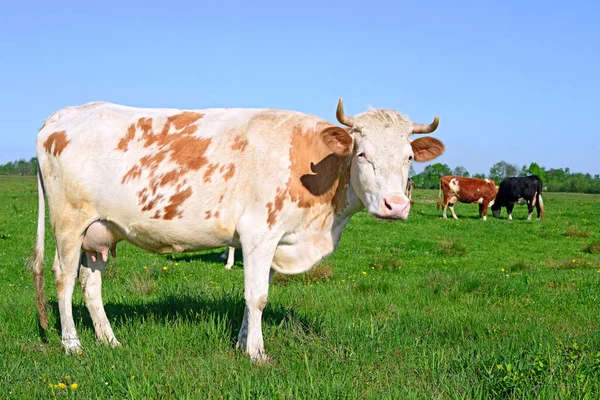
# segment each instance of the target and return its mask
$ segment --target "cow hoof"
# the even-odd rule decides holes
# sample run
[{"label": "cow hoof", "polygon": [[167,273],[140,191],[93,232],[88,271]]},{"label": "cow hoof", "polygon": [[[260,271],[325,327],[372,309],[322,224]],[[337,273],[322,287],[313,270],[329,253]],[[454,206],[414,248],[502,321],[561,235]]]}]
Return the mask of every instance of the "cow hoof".
[{"label": "cow hoof", "polygon": [[269,362],[270,360],[269,356],[263,351],[259,351],[254,354],[249,354],[251,362],[258,364],[261,364]]},{"label": "cow hoof", "polygon": [[225,269],[230,270],[232,268],[232,264],[226,264],[224,267]]},{"label": "cow hoof", "polygon": [[68,339],[63,338],[62,340],[61,338],[61,343],[64,349],[66,354],[81,354],[83,350],[82,346],[78,338],[66,338]]}]

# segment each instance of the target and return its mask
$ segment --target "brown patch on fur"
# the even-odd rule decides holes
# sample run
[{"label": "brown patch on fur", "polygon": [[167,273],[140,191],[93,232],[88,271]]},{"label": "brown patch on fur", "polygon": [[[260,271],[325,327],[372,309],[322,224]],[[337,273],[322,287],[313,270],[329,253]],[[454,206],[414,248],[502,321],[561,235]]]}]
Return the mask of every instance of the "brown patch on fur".
[{"label": "brown patch on fur", "polygon": [[270,202],[266,205],[268,212],[267,222],[270,229],[275,224],[277,215],[283,207],[283,203],[287,195],[287,189],[279,187],[278,186],[276,195],[274,201]]},{"label": "brown patch on fur", "polygon": [[322,142],[321,130],[330,128],[319,123],[316,130],[303,130],[299,127],[296,128],[292,137],[292,145],[290,149],[291,174],[286,186],[289,192],[291,200],[297,203],[299,207],[308,208],[318,204],[331,203],[337,211],[344,206],[346,189],[349,180],[350,166],[347,158],[331,153],[331,149]]},{"label": "brown patch on fur", "polygon": [[223,193],[220,197],[218,202],[221,203],[222,203],[222,202],[224,198],[224,194]]},{"label": "brown patch on fur", "polygon": [[212,215],[211,211],[205,211],[205,219],[210,219]]},{"label": "brown patch on fur", "polygon": [[46,151],[54,156],[59,156],[64,150],[70,142],[67,138],[65,129],[62,131],[57,131],[51,134],[46,140],[43,145]]},{"label": "brown patch on fur", "polygon": [[136,132],[136,128],[135,124],[131,124],[128,129],[126,134],[119,142],[116,149],[125,152],[128,150],[128,144],[134,139]]},{"label": "brown patch on fur", "polygon": [[211,176],[219,166],[218,162],[214,164],[209,164],[204,174],[203,180],[205,184],[211,181]]},{"label": "brown patch on fur", "polygon": [[191,188],[189,187],[184,191],[180,191],[173,195],[169,198],[169,202],[170,202],[168,206],[164,207],[164,214],[163,219],[170,220],[177,216],[181,218],[182,212],[178,208],[185,200],[191,196],[192,192]]},{"label": "brown patch on fur", "polygon": [[218,212],[220,211],[216,211],[214,214],[214,218],[219,218],[220,213]]},{"label": "brown patch on fur", "polygon": [[[348,157],[337,155],[331,148],[331,141],[327,145],[324,140],[331,132],[335,132],[330,124],[319,122],[315,129],[305,129],[301,126],[295,126],[289,153],[290,161],[290,176],[284,188],[277,188],[277,192],[274,200],[266,205],[268,213],[267,222],[270,229],[275,224],[277,215],[282,209],[285,198],[289,196],[290,200],[296,203],[299,208],[310,208],[317,205],[330,205],[336,213],[346,208],[347,202],[346,196],[350,178],[350,166]],[[325,222],[319,218],[328,218],[328,212],[317,218],[324,227]],[[343,129],[338,128],[346,134]]]},{"label": "brown patch on fur", "polygon": [[227,181],[232,178],[235,172],[235,165],[232,163],[230,163],[227,167],[227,169],[225,173],[224,171],[223,177],[225,181]]},{"label": "brown patch on fur", "polygon": [[238,150],[236,151],[244,152],[245,149],[248,144],[247,140],[241,138],[241,136],[236,136],[232,145],[231,144],[231,149],[235,151]]},{"label": "brown patch on fur", "polygon": [[423,137],[412,141],[411,144],[413,151],[415,160],[421,162],[429,161],[439,156],[444,152],[445,148],[443,143],[436,138],[428,137]]},{"label": "brown patch on fur", "polygon": [[[141,190],[137,194],[142,211],[151,211],[165,204],[163,212],[155,211],[153,218],[162,218],[170,220],[177,216],[181,218],[181,212],[178,208],[191,194],[192,188],[187,184],[186,175],[189,171],[197,171],[207,164],[208,160],[204,155],[211,142],[211,138],[204,138],[193,136],[198,128],[195,123],[202,118],[204,114],[186,111],[179,114],[168,116],[159,134],[153,131],[153,118],[141,118],[134,124],[130,125],[125,136],[120,140],[117,150],[126,151],[130,143],[137,139],[149,153],[141,157],[139,161],[128,170],[122,178],[121,184],[134,180],[146,179],[147,186]],[[174,166],[165,168],[163,163],[167,160]],[[171,188],[162,194],[158,194],[160,188]],[[161,166],[168,171],[162,174],[157,172]],[[169,192],[173,194],[166,200]]]}]

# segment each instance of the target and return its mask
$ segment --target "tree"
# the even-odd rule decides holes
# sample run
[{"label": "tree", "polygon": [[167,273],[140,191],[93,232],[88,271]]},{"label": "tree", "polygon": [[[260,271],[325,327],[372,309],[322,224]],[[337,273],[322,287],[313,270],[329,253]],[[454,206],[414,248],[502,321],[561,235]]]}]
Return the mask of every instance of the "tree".
[{"label": "tree", "polygon": [[544,168],[540,167],[537,163],[533,162],[529,165],[528,172],[531,175],[537,175],[544,183],[546,180],[546,174]]},{"label": "tree", "polygon": [[472,176],[475,178],[480,178],[482,179],[486,177],[485,174],[481,173],[476,173]]},{"label": "tree", "polygon": [[461,166],[457,166],[454,170],[452,174],[456,176],[467,177],[469,177],[470,176],[468,171],[467,171],[465,167]]},{"label": "tree", "polygon": [[528,174],[528,170],[526,165],[523,165],[519,172],[519,177],[526,177]]},{"label": "tree", "polygon": [[409,171],[409,177],[412,178],[416,175],[416,171],[414,169],[413,165],[411,164]]},{"label": "tree", "polygon": [[489,177],[498,183],[503,179],[507,177],[517,176],[517,169],[516,165],[509,163],[505,161],[500,161],[492,166],[490,169],[490,173]]},{"label": "tree", "polygon": [[438,187],[439,183],[439,179],[443,176],[448,175],[452,175],[452,171],[448,165],[439,163],[427,165],[421,173],[414,176],[413,179],[416,187],[425,188],[434,188]]}]

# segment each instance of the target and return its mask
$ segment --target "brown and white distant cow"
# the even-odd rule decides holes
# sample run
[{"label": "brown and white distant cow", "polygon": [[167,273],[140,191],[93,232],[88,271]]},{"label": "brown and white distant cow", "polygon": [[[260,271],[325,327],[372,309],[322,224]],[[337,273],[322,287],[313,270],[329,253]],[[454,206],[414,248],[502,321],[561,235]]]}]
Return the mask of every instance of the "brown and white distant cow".
[{"label": "brown and white distant cow", "polygon": [[53,264],[62,332],[62,344],[67,351],[80,350],[81,344],[76,331],[72,311],[72,296],[78,274],[98,340],[118,345],[102,304],[101,281],[109,250],[114,253],[118,242],[124,240],[146,250],[158,253],[184,252],[228,246],[241,247],[243,255],[245,311],[237,343],[253,360],[265,358],[261,324],[262,312],[266,305],[270,280],[274,272],[293,274],[307,271],[317,262],[334,251],[351,216],[365,207],[376,218],[382,220],[404,220],[409,216],[410,204],[405,192],[411,161],[428,161],[440,155],[445,148],[439,140],[428,137],[414,139],[412,134],[431,133],[437,128],[438,118],[431,124],[412,123],[408,117],[391,110],[370,110],[352,117],[345,115],[340,99],[336,119],[350,128],[344,129],[316,117],[292,111],[261,109],[209,109],[192,111],[135,108],[107,103],[94,103],[62,109],[48,118],[37,136],[39,210],[37,239],[32,263],[41,327],[47,328],[43,272],[45,198],[48,204],[50,221],[56,241],[56,256]]},{"label": "brown and white distant cow", "polygon": [[[449,205],[454,219],[458,219],[455,212],[454,208],[455,202],[468,203],[479,203],[479,217],[486,221],[488,207],[492,205],[495,197],[498,191],[497,187],[493,181],[489,179],[471,178],[456,176],[444,176],[440,178],[437,209],[440,209],[440,202],[443,208],[443,217],[447,218],[446,210]],[[443,201],[440,199],[443,192]]]}]

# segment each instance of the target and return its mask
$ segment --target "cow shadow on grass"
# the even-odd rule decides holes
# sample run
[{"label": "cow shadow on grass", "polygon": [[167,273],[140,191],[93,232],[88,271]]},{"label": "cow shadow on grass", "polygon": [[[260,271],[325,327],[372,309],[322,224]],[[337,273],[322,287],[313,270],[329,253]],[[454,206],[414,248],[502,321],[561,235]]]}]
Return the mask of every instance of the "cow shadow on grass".
[{"label": "cow shadow on grass", "polygon": [[[164,256],[165,259],[172,260],[178,262],[183,262],[200,261],[210,263],[223,263],[223,260],[219,258],[226,250],[227,252],[227,247],[209,251],[190,253],[179,253],[167,255]],[[236,256],[240,255],[236,248]]]},{"label": "cow shadow on grass", "polygon": [[[140,324],[144,321],[150,319],[166,326],[172,326],[174,322],[187,322],[194,323],[212,321],[224,321],[228,330],[230,343],[235,345],[242,322],[245,306],[242,293],[239,289],[214,295],[201,292],[198,296],[180,295],[170,295],[155,301],[133,305],[109,303],[105,304],[105,310],[113,328],[117,329],[122,326]],[[308,320],[293,309],[282,305],[268,305],[263,312],[263,327],[274,326],[282,327],[306,334],[321,334],[321,320]],[[78,329],[85,327],[93,331],[94,327],[88,311],[84,304],[73,304],[73,316]],[[56,301],[51,301],[49,305],[55,316],[55,330],[60,333],[60,325],[58,305]],[[47,333],[41,333],[42,340],[47,340]]]}]

